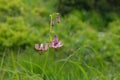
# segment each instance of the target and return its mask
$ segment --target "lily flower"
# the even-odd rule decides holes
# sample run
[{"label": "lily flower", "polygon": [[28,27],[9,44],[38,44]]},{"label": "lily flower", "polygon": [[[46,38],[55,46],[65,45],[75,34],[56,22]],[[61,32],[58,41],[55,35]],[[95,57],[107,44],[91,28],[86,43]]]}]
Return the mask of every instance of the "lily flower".
[{"label": "lily flower", "polygon": [[63,46],[62,42],[60,41],[59,40],[57,36],[55,34],[54,39],[50,44],[51,49],[52,48],[56,48],[55,49],[60,47]]},{"label": "lily flower", "polygon": [[48,49],[48,44],[45,45],[45,47],[43,43],[42,42],[39,46],[39,44],[35,44],[35,49],[37,50],[44,51]]}]

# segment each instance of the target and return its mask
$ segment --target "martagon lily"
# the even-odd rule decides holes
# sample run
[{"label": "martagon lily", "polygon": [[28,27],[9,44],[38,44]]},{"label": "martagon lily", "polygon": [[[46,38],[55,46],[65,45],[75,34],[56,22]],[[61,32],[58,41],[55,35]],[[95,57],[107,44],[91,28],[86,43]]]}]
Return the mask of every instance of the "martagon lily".
[{"label": "martagon lily", "polygon": [[61,40],[60,42],[57,36],[55,35],[53,40],[50,44],[50,47],[53,48],[57,49],[58,48],[64,45],[62,44]]},{"label": "martagon lily", "polygon": [[35,49],[41,51],[46,51],[48,48],[48,44],[45,45],[45,47],[43,43],[42,42],[39,46],[39,44],[35,44]]}]

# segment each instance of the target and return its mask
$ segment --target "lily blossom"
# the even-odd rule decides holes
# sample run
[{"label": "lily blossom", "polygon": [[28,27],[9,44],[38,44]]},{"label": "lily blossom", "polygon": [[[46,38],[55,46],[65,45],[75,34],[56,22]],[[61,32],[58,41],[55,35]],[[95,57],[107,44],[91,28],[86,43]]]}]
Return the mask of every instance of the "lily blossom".
[{"label": "lily blossom", "polygon": [[57,36],[55,34],[54,39],[50,44],[51,49],[52,48],[56,48],[55,49],[60,47],[63,46],[62,42],[60,41],[59,40]]},{"label": "lily blossom", "polygon": [[43,43],[42,42],[39,46],[39,44],[35,44],[35,49],[37,50],[44,51],[48,49],[48,44],[45,45],[45,47]]}]

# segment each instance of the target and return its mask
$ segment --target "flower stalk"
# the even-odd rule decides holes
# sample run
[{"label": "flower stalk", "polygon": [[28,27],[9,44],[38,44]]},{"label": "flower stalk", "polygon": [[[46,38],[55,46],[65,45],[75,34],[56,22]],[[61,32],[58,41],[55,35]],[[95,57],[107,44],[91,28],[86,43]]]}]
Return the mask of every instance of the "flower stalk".
[{"label": "flower stalk", "polygon": [[[45,44],[42,43],[39,45],[39,44],[35,44],[35,49],[39,51],[45,51],[48,50],[49,48],[53,48],[56,49],[62,47],[63,45],[61,41],[59,41],[58,36],[54,33],[56,31],[53,28],[55,25],[53,17],[54,15],[50,15],[50,27],[49,27],[49,42]],[[56,13],[55,17],[56,16],[56,21],[57,23],[60,23],[60,16],[59,16],[59,13]],[[52,37],[54,35],[53,39]],[[52,34],[54,34],[52,35]]]}]

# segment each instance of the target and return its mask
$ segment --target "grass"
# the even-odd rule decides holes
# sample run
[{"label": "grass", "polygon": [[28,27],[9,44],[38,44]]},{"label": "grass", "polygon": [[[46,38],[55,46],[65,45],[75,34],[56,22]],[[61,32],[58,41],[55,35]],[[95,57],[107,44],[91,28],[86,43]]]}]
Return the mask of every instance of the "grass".
[{"label": "grass", "polygon": [[[95,80],[93,79],[99,80],[103,79],[104,80],[111,80],[116,79],[114,80],[119,80],[119,66],[120,65],[116,64],[109,63],[103,59],[101,55],[96,53],[93,58],[92,54],[91,56],[90,54],[88,59],[90,59],[89,61],[85,61],[84,57],[88,57],[81,54],[79,53],[82,53],[82,48],[85,48],[83,47],[74,52],[74,53],[70,55],[65,58],[61,59],[54,59],[54,56],[49,56],[53,53],[46,53],[42,55],[40,55],[32,50],[31,51],[26,53],[27,52],[22,52],[22,51],[17,53],[17,54],[12,52],[11,50],[9,51],[6,51],[3,56],[1,62],[0,72],[1,76],[1,80],[38,80],[73,80],[73,79],[77,80],[81,79],[82,80]],[[9,56],[5,56],[8,54]],[[60,53],[56,54],[57,55]],[[9,54],[7,53],[9,52]]]}]

